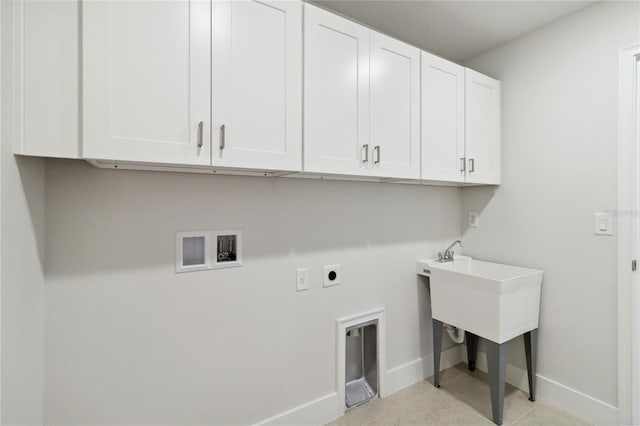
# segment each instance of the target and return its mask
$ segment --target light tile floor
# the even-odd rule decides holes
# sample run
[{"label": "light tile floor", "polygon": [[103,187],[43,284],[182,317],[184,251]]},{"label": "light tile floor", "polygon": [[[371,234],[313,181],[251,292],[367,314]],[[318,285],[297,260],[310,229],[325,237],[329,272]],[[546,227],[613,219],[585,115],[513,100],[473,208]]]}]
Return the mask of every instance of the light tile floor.
[{"label": "light tile floor", "polygon": [[[458,425],[492,425],[490,394],[486,373],[477,370],[473,372],[468,371],[466,364],[459,364],[441,372],[440,389],[435,388],[431,377],[382,399],[377,398],[351,410],[327,426],[354,426],[365,425],[369,426]],[[519,426],[539,425],[550,426],[588,425],[588,423],[572,415],[541,401],[529,402],[527,393],[507,384],[505,391],[504,414],[503,425],[515,424]]]}]

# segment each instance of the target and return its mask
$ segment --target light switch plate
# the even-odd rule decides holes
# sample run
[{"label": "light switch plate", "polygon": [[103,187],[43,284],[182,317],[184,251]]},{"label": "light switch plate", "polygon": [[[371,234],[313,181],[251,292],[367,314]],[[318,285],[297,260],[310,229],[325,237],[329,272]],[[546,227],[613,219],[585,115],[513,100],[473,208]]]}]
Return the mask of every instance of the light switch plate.
[{"label": "light switch plate", "polygon": [[309,269],[307,268],[298,268],[296,274],[296,289],[297,291],[301,291],[308,290],[309,288]]},{"label": "light switch plate", "polygon": [[604,235],[609,236],[613,235],[612,224],[612,217],[611,213],[605,212],[600,213],[594,213],[594,235]]}]

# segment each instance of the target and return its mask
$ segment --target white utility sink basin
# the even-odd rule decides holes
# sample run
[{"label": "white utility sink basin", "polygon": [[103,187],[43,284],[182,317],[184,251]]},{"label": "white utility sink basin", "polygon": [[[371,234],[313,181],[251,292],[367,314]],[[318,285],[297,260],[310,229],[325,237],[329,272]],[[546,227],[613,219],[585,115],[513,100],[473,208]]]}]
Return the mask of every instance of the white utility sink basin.
[{"label": "white utility sink basin", "polygon": [[502,343],[531,330],[538,328],[541,285],[544,271],[477,260],[466,256],[456,255],[453,261],[442,263],[437,260],[418,261],[418,274],[430,277],[432,317],[443,322],[463,329],[497,343]]}]

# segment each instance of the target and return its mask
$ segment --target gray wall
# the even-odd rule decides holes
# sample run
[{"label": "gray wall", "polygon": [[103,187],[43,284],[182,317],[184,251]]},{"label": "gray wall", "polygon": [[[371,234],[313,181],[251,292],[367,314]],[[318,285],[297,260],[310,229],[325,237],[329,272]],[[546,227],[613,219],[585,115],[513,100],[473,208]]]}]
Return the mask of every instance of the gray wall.
[{"label": "gray wall", "polygon": [[0,5],[1,32],[2,46],[1,81],[2,101],[0,155],[0,272],[1,294],[0,312],[2,357],[1,362],[1,390],[0,407],[2,424],[42,424],[44,417],[43,367],[44,315],[44,226],[45,206],[44,159],[14,158],[12,146],[19,128],[15,128],[12,104],[16,82],[12,80],[14,64],[9,60],[11,55],[6,55],[12,42],[12,2],[2,1]]},{"label": "gray wall", "polygon": [[[502,187],[457,189],[398,185],[100,170],[76,161],[14,159],[10,152],[13,136],[8,126],[7,63],[2,62],[3,101],[0,189],[2,364],[2,422],[42,424],[44,403],[47,424],[246,423],[258,421],[335,391],[335,319],[383,305],[387,310],[388,370],[431,354],[430,314],[425,282],[415,275],[415,259],[431,256],[460,234],[467,211],[481,211],[480,228],[464,230],[465,252],[477,257],[544,269],[539,370],[542,375],[616,406],[616,332],[615,237],[594,237],[592,213],[616,208],[617,51],[638,42],[638,4],[603,2],[472,60],[469,65],[503,81],[503,183]],[[244,231],[245,267],[178,275],[174,274],[175,231],[238,228]],[[342,263],[343,286],[321,289],[321,266]],[[294,281],[296,267],[311,267],[311,290],[296,294]],[[46,329],[43,361],[44,294],[43,261],[46,249]],[[2,44],[6,43],[7,13],[10,2],[2,2]],[[522,365],[523,355],[518,345],[510,351],[511,363]]]},{"label": "gray wall", "polygon": [[[426,282],[415,274],[415,260],[430,257],[460,234],[460,189],[386,184],[102,170],[77,161],[49,160],[47,164],[46,227],[46,421],[55,424],[105,423],[114,424],[245,424],[262,420],[336,391],[336,319],[382,306],[386,309],[388,370],[432,353],[430,315]],[[223,270],[174,274],[176,231],[222,229],[243,228],[245,266]],[[343,285],[322,289],[321,267],[335,262],[342,265]],[[295,292],[295,269],[310,267],[311,290]]]},{"label": "gray wall", "polygon": [[[503,185],[498,188],[469,188],[463,190],[463,217],[470,211],[480,211],[480,228],[466,229],[463,234],[467,253],[480,258],[545,269],[540,322],[539,373],[547,377],[612,405],[617,406],[617,354],[616,238],[593,235],[593,212],[616,210],[618,50],[640,43],[640,4],[636,2],[601,2],[529,35],[473,59],[467,65],[502,80]],[[510,362],[524,367],[522,340],[517,340],[510,348]]]}]

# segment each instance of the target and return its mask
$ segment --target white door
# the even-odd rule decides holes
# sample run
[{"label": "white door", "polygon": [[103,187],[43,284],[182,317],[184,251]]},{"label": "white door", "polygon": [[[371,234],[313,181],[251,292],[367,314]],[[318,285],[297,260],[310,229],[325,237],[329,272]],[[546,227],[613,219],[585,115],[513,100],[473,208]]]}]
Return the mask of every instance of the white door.
[{"label": "white door", "polygon": [[308,172],[360,175],[369,175],[369,162],[371,158],[369,149],[369,29],[305,3],[304,94],[304,170]]},{"label": "white door", "polygon": [[210,165],[210,2],[197,0],[185,1],[128,1],[83,1],[83,154],[84,158],[198,165]]},{"label": "white door", "polygon": [[421,165],[421,179],[460,182],[464,182],[466,165],[465,156],[464,111],[465,107],[465,74],[464,67],[422,51],[421,74],[421,132],[422,136]]},{"label": "white door", "polygon": [[640,118],[637,117],[640,110],[640,50],[633,63],[635,74],[635,94],[631,97],[633,105],[628,109],[635,111],[635,120],[634,127],[635,132],[633,146],[635,156],[633,160],[633,181],[632,185],[633,191],[632,211],[636,214],[632,214],[632,257],[636,262],[632,277],[631,287],[632,303],[632,322],[631,329],[632,337],[631,342],[633,362],[631,368],[631,397],[632,405],[631,410],[632,420],[634,425],[640,424],[640,270],[640,230]]},{"label": "white door", "polygon": [[214,166],[236,167],[258,169],[300,171],[302,166],[302,4],[297,1],[265,1],[242,0],[238,1],[213,1],[213,129],[212,158]]},{"label": "white door", "polygon": [[372,31],[370,37],[370,141],[372,153],[371,176],[414,179],[420,179],[420,49],[386,36]]},{"label": "white door", "polygon": [[465,69],[466,82],[465,87],[465,147],[467,162],[467,182],[485,184],[500,184],[501,172],[500,101],[500,82],[470,69]]}]

